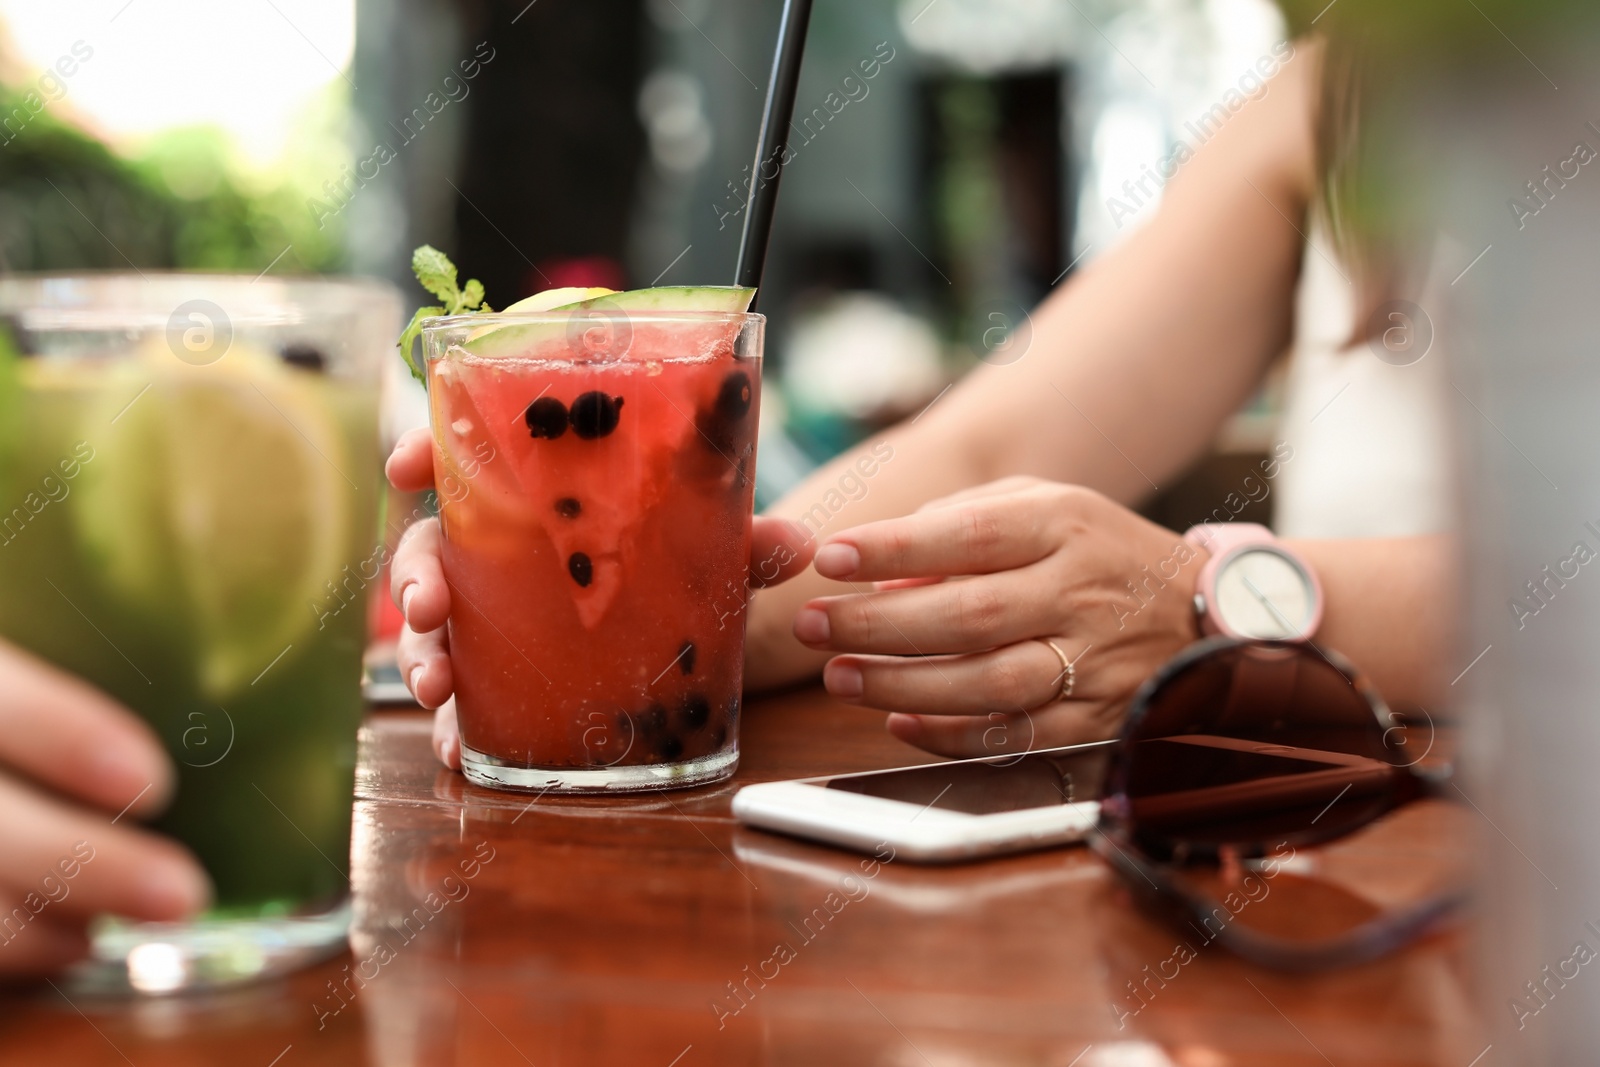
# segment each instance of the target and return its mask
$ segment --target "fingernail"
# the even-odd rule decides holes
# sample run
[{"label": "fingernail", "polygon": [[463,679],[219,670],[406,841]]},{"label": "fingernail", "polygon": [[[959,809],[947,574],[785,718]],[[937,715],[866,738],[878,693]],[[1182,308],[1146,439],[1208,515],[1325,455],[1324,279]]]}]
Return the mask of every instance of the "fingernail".
[{"label": "fingernail", "polygon": [[402,590],[401,597],[401,608],[403,616],[409,621],[409,604],[416,590],[416,584],[413,582],[405,585]]},{"label": "fingernail", "polygon": [[186,865],[169,862],[148,865],[139,877],[138,900],[143,915],[171,919],[186,917],[204,909],[210,895],[210,889],[202,874]]},{"label": "fingernail", "polygon": [[804,608],[797,613],[793,626],[793,632],[797,640],[807,644],[825,644],[830,640],[831,629],[828,617],[823,611],[813,608]]},{"label": "fingernail", "polygon": [[851,700],[860,698],[864,691],[864,682],[861,670],[851,665],[830,665],[825,671],[825,685],[830,695],[842,700]]},{"label": "fingernail", "polygon": [[418,690],[421,678],[425,669],[425,664],[416,664],[411,670],[408,677],[408,687],[413,695],[420,704],[421,700]]},{"label": "fingernail", "polygon": [[843,579],[855,574],[861,564],[860,554],[855,546],[845,543],[831,543],[820,548],[814,559],[814,566],[817,572],[825,577]]}]

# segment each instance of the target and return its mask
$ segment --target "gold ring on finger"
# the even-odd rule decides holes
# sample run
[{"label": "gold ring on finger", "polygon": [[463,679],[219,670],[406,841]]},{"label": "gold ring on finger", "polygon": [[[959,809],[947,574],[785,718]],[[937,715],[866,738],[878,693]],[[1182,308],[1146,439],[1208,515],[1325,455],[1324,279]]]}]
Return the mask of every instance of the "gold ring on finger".
[{"label": "gold ring on finger", "polygon": [[1038,638],[1040,642],[1044,644],[1057,656],[1063,668],[1058,676],[1060,686],[1057,701],[1065,701],[1071,699],[1075,688],[1076,676],[1075,664],[1059,646],[1053,641],[1045,638]]}]

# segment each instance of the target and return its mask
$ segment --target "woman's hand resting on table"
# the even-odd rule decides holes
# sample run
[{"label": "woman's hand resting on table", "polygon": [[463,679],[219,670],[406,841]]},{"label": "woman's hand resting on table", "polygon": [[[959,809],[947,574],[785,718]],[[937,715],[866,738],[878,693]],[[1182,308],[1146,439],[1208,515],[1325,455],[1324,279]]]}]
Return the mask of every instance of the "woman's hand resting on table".
[{"label": "woman's hand resting on table", "polygon": [[144,722],[87,684],[9,646],[0,643],[0,891],[0,979],[53,972],[86,954],[88,921],[102,912],[148,921],[178,920],[203,908],[210,894],[207,878],[193,857],[172,840],[140,828],[135,819],[160,811],[174,786],[172,766],[158,739]]},{"label": "woman's hand resting on table", "polygon": [[[446,625],[450,610],[450,593],[441,564],[441,533],[438,519],[425,519],[407,528],[395,553],[391,569],[391,592],[405,619],[397,650],[398,665],[409,689],[423,707],[436,709],[432,744],[437,755],[450,769],[460,769],[460,744],[453,703],[448,703],[453,691]],[[757,516],[753,522],[750,582],[753,587],[777,584],[803,570],[809,564],[813,547],[806,529],[788,521]],[[415,429],[400,437],[385,467],[393,487],[405,493],[433,489],[432,440],[427,429]]]},{"label": "woman's hand resting on table", "polygon": [[[836,699],[892,711],[887,728],[900,739],[943,755],[974,756],[1099,740],[1114,736],[1131,693],[1161,664],[1198,636],[1193,604],[1194,584],[1206,555],[1170,532],[1091,490],[1016,476],[931,502],[910,516],[865,524],[831,536],[817,549],[814,565],[820,576],[856,585],[859,592],[811,600],[795,617],[793,635],[808,647],[837,653],[823,672],[827,689]],[[1059,700],[1069,674],[1048,640],[1073,664],[1071,699]]]}]

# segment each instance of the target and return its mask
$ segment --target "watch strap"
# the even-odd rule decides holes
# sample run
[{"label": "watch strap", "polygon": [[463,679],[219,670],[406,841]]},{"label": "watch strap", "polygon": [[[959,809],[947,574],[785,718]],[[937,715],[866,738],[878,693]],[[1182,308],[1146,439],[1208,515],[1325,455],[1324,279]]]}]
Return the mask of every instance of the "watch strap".
[{"label": "watch strap", "polygon": [[1215,559],[1242,545],[1262,543],[1273,543],[1277,540],[1269,528],[1263,525],[1254,523],[1203,523],[1190,528],[1184,536],[1185,541],[1196,547],[1204,549]]}]

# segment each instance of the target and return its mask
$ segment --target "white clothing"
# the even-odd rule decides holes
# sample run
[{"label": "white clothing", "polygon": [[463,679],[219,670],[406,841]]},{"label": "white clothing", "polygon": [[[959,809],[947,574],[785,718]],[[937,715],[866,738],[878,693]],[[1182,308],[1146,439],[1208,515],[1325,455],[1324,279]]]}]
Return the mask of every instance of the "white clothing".
[{"label": "white clothing", "polygon": [[[1365,340],[1351,346],[1357,297],[1325,234],[1315,229],[1306,249],[1296,303],[1296,332],[1278,438],[1293,447],[1293,457],[1283,465],[1276,484],[1275,531],[1284,538],[1366,538],[1412,536],[1447,531],[1452,521],[1451,456],[1448,417],[1451,387],[1441,346],[1436,341],[1419,361],[1402,367],[1381,360]],[[1440,258],[1417,299],[1422,308],[1443,307]]]}]

